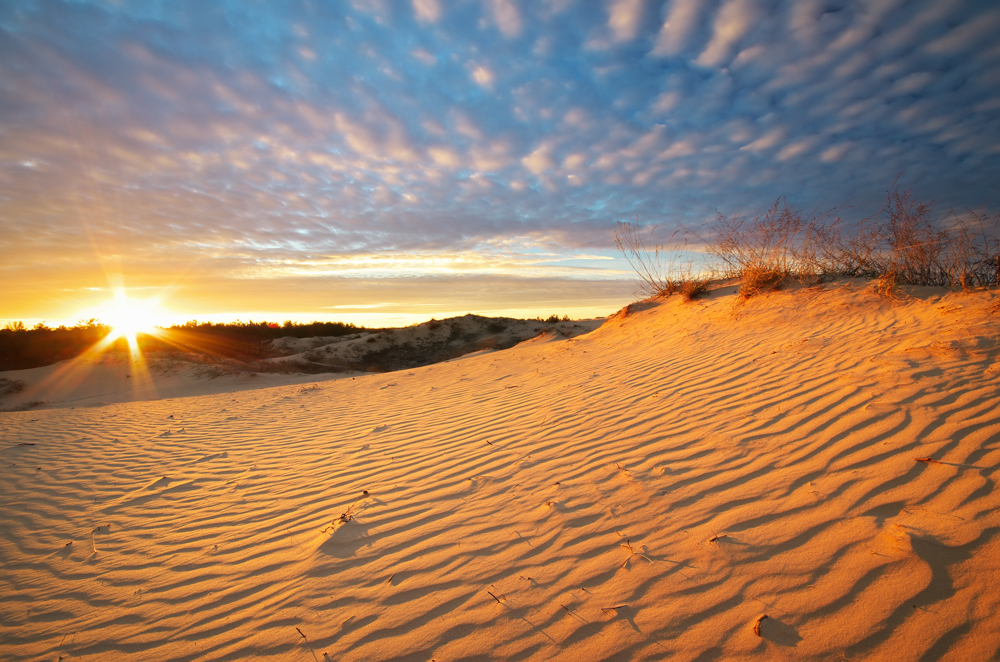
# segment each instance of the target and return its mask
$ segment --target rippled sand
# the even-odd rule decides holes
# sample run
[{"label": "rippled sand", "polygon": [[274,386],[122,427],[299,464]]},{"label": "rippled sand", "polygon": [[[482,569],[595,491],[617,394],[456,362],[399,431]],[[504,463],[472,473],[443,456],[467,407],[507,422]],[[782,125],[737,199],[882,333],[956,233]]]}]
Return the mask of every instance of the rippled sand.
[{"label": "rippled sand", "polygon": [[285,660],[687,660],[994,659],[1000,650],[1000,501],[994,485],[1000,468],[1000,295],[921,289],[896,304],[876,298],[862,281],[843,281],[822,287],[779,292],[736,308],[732,286],[693,304],[672,299],[636,305],[590,334],[569,340],[530,342],[509,350],[403,372],[173,399],[0,414],[0,659]]}]

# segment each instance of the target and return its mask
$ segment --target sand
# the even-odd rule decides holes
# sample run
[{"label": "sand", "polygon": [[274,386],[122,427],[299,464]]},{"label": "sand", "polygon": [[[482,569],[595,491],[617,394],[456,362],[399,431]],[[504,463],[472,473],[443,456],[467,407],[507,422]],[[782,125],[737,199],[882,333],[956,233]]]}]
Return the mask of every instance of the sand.
[{"label": "sand", "polygon": [[995,291],[964,294],[917,288],[897,303],[878,299],[864,281],[842,281],[815,288],[792,288],[737,306],[732,286],[690,304],[675,298],[636,304],[589,334],[570,339],[544,338],[506,350],[401,372],[185,397],[0,414],[0,658],[7,660],[547,660],[688,660],[995,659],[1000,651],[1000,499],[994,486],[1000,467],[1000,295]]}]

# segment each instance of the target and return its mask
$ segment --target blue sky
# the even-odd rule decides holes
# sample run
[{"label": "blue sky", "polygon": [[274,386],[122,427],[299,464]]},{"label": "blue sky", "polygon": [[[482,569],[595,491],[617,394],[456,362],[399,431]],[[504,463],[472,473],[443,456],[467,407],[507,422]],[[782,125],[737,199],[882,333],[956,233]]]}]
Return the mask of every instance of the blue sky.
[{"label": "blue sky", "polygon": [[163,294],[164,306],[183,316],[374,319],[406,322],[448,312],[530,310],[611,312],[631,299],[631,274],[612,249],[616,221],[660,224],[664,238],[674,226],[698,227],[717,215],[759,211],[780,196],[806,212],[844,205],[843,215],[870,216],[895,178],[937,207],[995,211],[1000,204],[1000,8],[995,2],[687,0],[547,1],[247,2],[6,0],[0,7],[0,266],[14,292],[0,307],[0,318],[69,320],[123,284],[141,295]]}]

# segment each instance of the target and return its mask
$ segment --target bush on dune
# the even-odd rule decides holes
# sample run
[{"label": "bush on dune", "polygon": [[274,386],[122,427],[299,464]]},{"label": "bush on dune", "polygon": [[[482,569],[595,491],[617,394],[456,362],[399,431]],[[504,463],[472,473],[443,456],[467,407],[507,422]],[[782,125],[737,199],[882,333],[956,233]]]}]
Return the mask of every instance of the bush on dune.
[{"label": "bush on dune", "polygon": [[666,297],[678,293],[687,301],[695,299],[708,291],[708,285],[718,276],[712,268],[698,270],[694,269],[694,258],[686,257],[689,240],[696,235],[686,231],[676,231],[670,237],[667,245],[654,245],[650,243],[657,226],[650,229],[647,240],[643,235],[642,228],[637,224],[619,222],[615,235],[616,246],[639,277],[637,281],[639,292],[648,296]]},{"label": "bush on dune", "polygon": [[741,279],[740,296],[745,299],[779,288],[788,279],[794,276],[813,276],[820,270],[816,254],[815,228],[822,222],[822,218],[804,222],[801,213],[777,200],[766,212],[750,218],[740,215],[730,217],[720,216],[707,243],[707,252],[723,265],[722,270],[724,276]]},{"label": "bush on dune", "polygon": [[869,277],[888,283],[970,288],[1000,284],[1000,239],[997,234],[1000,216],[990,218],[970,210],[964,218],[953,212],[940,222],[932,221],[930,205],[914,201],[911,191],[893,189],[887,195],[886,202],[876,216],[861,221],[853,232],[842,238],[837,228],[831,228],[825,233],[828,269],[837,275]]},{"label": "bush on dune", "polygon": [[[885,202],[877,214],[849,226],[829,212],[805,221],[801,213],[779,200],[762,213],[749,217],[743,215],[721,216],[705,233],[707,240],[690,231],[683,231],[683,241],[676,241],[676,231],[667,246],[647,243],[638,224],[619,223],[615,243],[635,271],[641,291],[650,296],[667,296],[680,292],[688,301],[708,291],[710,282],[721,277],[740,280],[739,299],[743,300],[778,289],[791,278],[813,282],[829,277],[864,277],[874,279],[873,288],[879,295],[893,299],[900,284],[954,287],[1000,286],[1000,215],[992,217],[969,211],[964,216],[953,212],[938,221],[931,216],[931,205],[915,201],[910,190],[889,189]],[[681,261],[680,255],[694,253],[687,244],[690,237],[698,239],[705,256],[700,270],[694,270],[694,260]]]}]

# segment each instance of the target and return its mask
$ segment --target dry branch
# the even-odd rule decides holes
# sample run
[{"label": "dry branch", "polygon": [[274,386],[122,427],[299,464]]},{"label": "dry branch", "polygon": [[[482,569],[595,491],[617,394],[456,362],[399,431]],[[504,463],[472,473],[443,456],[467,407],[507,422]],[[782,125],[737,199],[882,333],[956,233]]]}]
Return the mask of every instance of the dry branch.
[{"label": "dry branch", "polygon": [[769,618],[767,614],[762,614],[756,621],[754,625],[754,633],[759,637],[761,637],[761,625],[762,621]]}]

